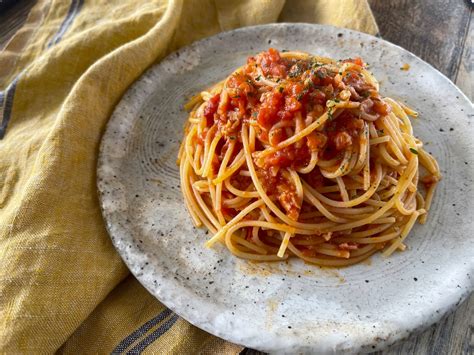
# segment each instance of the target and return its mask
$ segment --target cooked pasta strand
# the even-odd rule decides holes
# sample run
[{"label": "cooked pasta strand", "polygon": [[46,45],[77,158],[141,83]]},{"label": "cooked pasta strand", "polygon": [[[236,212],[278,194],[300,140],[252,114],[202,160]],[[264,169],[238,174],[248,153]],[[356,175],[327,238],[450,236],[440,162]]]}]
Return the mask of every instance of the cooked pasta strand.
[{"label": "cooked pasta strand", "polygon": [[[416,117],[417,113],[402,103],[380,96],[378,83],[360,58],[338,61],[301,52],[280,53],[272,49],[249,58],[248,63],[221,82],[194,96],[186,106],[190,111],[177,161],[180,167],[181,189],[188,210],[195,225],[207,227],[213,235],[205,244],[210,247],[220,240],[234,256],[255,261],[281,261],[293,256],[317,265],[342,267],[360,262],[380,250],[387,256],[407,248],[405,241],[416,222],[425,223],[441,176],[437,161],[422,148],[424,144],[414,136],[409,116]],[[419,165],[428,172],[428,176],[420,176]],[[425,185],[425,190],[417,188],[419,181]]]}]

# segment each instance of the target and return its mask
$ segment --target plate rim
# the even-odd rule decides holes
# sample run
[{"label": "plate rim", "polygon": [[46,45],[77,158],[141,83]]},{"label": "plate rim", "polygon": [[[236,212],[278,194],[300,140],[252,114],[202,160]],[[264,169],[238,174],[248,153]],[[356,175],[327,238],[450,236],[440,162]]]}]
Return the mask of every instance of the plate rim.
[{"label": "plate rim", "polygon": [[[170,53],[144,70],[128,87],[117,102],[102,133],[96,167],[96,185],[100,208],[105,227],[115,249],[131,273],[150,294],[160,302],[191,324],[215,336],[236,344],[264,351],[278,352],[278,350],[259,346],[252,341],[242,345],[242,337],[235,337],[235,331],[231,334],[216,334],[215,329],[207,325],[203,318],[190,320],[181,314],[187,313],[183,309],[179,309],[167,299],[163,301],[158,297],[157,292],[144,282],[136,273],[125,257],[112,232],[109,224],[108,213],[104,205],[105,196],[100,185],[101,179],[101,168],[106,160],[104,139],[110,131],[112,122],[117,120],[117,113],[120,105],[128,93],[132,92],[134,88],[139,86],[142,78],[153,71],[163,63],[192,48],[197,48],[222,36],[228,36],[235,32],[257,31],[261,29],[284,27],[316,27],[321,29],[328,28],[347,33],[357,34],[372,40],[380,41],[389,46],[396,49],[413,58],[434,71],[450,84],[452,88],[456,90],[459,95],[473,107],[473,103],[461,89],[449,78],[432,65],[411,52],[382,38],[356,30],[323,24],[278,22],[267,24],[241,27],[236,29],[221,32],[191,43]],[[403,328],[397,328],[397,333],[386,339],[379,339],[371,343],[365,341],[363,346],[355,347],[351,344],[350,351],[358,352],[372,345],[371,351],[376,351],[384,349],[399,341],[406,339],[414,334],[419,334],[437,322],[443,317],[454,312],[472,293],[474,288],[471,281],[471,288],[456,294],[457,297],[452,297],[453,301],[442,311],[438,313],[433,313],[427,321]],[[324,352],[331,351],[327,344],[323,347],[318,348],[315,343],[311,345],[311,351],[320,351]],[[338,344],[333,344],[333,352]]]}]

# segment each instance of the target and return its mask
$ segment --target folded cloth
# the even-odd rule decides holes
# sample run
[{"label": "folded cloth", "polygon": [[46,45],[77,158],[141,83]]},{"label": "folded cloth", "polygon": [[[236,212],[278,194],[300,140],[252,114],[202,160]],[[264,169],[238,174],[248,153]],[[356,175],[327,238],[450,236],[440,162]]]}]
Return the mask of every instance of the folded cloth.
[{"label": "folded cloth", "polygon": [[129,85],[135,81],[145,69],[174,49],[218,32],[244,26],[280,21],[329,23],[375,34],[377,29],[366,0],[302,0],[296,1],[266,0],[38,0],[25,24],[0,53],[0,247],[0,353],[48,353],[56,351],[67,353],[141,352],[192,353],[239,352],[242,348],[201,331],[167,309],[155,299],[131,276],[113,247],[104,227],[96,191],[96,161],[101,135],[115,106]]}]

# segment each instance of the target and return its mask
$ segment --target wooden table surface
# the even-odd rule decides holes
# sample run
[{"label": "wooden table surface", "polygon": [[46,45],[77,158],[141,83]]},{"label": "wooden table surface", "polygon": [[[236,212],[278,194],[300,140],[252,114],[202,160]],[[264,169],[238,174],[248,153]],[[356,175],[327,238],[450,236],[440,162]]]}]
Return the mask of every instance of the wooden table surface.
[{"label": "wooden table surface", "polygon": [[[472,101],[474,96],[473,83],[473,59],[472,55],[473,33],[472,7],[468,6],[471,0],[368,0],[380,29],[381,37],[410,51],[429,63],[450,78]],[[474,354],[474,294],[453,313],[420,334],[415,334],[379,354]],[[3,9],[0,5],[0,49],[2,49],[9,39],[24,22],[35,0],[15,1],[10,7]],[[242,353],[255,354],[259,352],[247,349]]]}]

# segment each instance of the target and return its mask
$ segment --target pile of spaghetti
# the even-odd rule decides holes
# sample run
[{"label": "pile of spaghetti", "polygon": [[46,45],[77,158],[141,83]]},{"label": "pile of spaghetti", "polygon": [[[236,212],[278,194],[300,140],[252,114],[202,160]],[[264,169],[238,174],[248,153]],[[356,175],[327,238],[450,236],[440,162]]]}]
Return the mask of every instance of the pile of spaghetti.
[{"label": "pile of spaghetti", "polygon": [[179,155],[181,186],[185,202],[196,226],[204,225],[214,235],[206,243],[208,247],[221,240],[235,256],[256,261],[276,261],[295,256],[315,264],[329,266],[343,266],[360,262],[380,249],[385,256],[406,248],[404,241],[416,221],[424,223],[432,200],[436,184],[441,178],[436,160],[422,148],[422,142],[414,136],[409,116],[417,117],[417,113],[401,103],[380,96],[378,83],[360,58],[337,61],[300,52],[280,52],[270,49],[252,57],[223,81],[192,98],[186,106],[190,113]]}]

